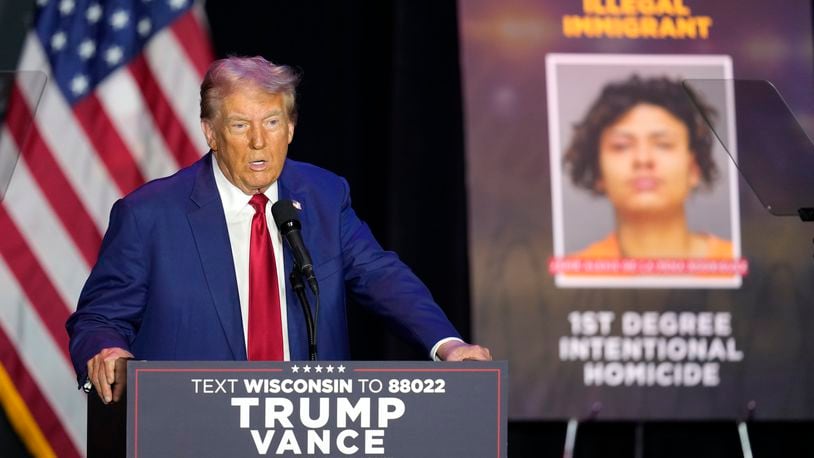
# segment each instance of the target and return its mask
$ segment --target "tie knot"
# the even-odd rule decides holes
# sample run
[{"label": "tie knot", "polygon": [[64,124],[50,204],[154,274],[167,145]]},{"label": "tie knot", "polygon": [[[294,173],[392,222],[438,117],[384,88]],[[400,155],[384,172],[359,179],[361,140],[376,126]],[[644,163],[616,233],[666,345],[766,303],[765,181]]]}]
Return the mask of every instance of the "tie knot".
[{"label": "tie knot", "polygon": [[261,193],[257,193],[252,196],[249,202],[250,205],[254,208],[256,213],[264,213],[265,209],[265,206],[269,199],[265,194]]}]

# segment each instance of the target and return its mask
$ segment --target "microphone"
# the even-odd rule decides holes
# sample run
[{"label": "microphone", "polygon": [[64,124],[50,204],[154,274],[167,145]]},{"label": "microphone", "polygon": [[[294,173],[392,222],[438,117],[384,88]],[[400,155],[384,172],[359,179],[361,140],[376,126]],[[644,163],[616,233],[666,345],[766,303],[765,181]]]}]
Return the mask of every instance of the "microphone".
[{"label": "microphone", "polygon": [[293,201],[287,200],[278,200],[271,208],[274,221],[283,237],[286,239],[293,253],[296,266],[305,278],[310,288],[315,295],[319,295],[319,290],[316,278],[314,274],[312,261],[302,239],[301,232],[301,224],[298,218],[298,210]]}]

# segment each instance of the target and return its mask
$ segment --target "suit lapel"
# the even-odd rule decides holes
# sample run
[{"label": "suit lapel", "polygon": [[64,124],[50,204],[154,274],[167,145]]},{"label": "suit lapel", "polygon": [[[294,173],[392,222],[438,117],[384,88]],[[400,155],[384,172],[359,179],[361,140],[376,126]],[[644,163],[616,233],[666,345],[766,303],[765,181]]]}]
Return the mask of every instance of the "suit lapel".
[{"label": "suit lapel", "polygon": [[[291,286],[290,277],[293,267],[293,256],[287,242],[283,241],[283,251],[284,255],[287,316],[289,351],[291,360],[305,360],[309,359],[308,350],[308,342],[305,317],[302,306]],[[300,184],[293,180],[291,173],[286,172],[290,169],[287,162],[278,181],[278,196],[280,200],[291,200],[299,202],[302,206],[302,210],[299,215],[302,227],[307,229],[309,221],[308,203],[305,199],[305,192],[299,188]],[[308,242],[305,239],[306,247]],[[308,299],[313,301],[313,297]]]},{"label": "suit lapel", "polygon": [[221,324],[235,360],[247,360],[246,355],[239,300],[230,242],[225,220],[223,207],[216,186],[213,173],[213,158],[210,152],[202,161],[202,165],[199,169],[190,199],[194,203],[187,215],[194,236],[209,290]]}]

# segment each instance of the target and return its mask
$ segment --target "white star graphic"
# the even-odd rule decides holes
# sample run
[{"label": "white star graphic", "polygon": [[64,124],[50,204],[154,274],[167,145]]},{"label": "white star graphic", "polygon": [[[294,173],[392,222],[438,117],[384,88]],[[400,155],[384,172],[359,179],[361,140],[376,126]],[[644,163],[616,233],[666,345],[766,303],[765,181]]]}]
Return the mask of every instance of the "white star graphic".
[{"label": "white star graphic", "polygon": [[69,15],[74,11],[75,5],[74,0],[61,0],[58,7],[61,14],[65,16]]},{"label": "white star graphic", "polygon": [[328,373],[333,373],[333,371],[334,367],[332,365],[328,365],[326,369]]},{"label": "white star graphic", "polygon": [[305,365],[304,367],[303,365],[303,372],[307,373],[311,373],[310,372],[311,367],[309,365]]},{"label": "white star graphic", "polygon": [[170,7],[174,10],[179,10],[183,8],[187,5],[187,0],[168,0],[168,3]]},{"label": "white star graphic", "polygon": [[321,365],[317,365],[315,368],[315,369],[317,373],[321,373],[323,368]]},{"label": "white star graphic", "polygon": [[337,371],[340,373],[344,373],[345,371],[345,366],[343,365],[341,365],[337,367]]},{"label": "white star graphic", "polygon": [[88,8],[85,15],[87,20],[91,23],[95,23],[101,18],[103,11],[101,7],[98,3],[92,3]]},{"label": "white star graphic", "polygon": [[129,20],[129,14],[124,10],[116,10],[110,18],[110,24],[114,29],[119,30],[123,28],[128,24]]},{"label": "white star graphic", "polygon": [[74,95],[76,96],[80,95],[86,91],[88,86],[88,82],[87,77],[81,74],[77,74],[71,81],[70,84],[70,88]]},{"label": "white star graphic", "polygon": [[104,56],[105,61],[111,66],[114,66],[121,62],[123,57],[123,53],[122,49],[118,46],[113,46],[108,48]]},{"label": "white star graphic", "polygon": [[83,40],[78,49],[78,53],[83,60],[86,60],[90,58],[95,54],[96,48],[94,41],[90,39]]},{"label": "white star graphic", "polygon": [[51,39],[51,46],[53,50],[58,51],[62,50],[65,46],[67,42],[67,37],[65,33],[61,31],[54,33]]},{"label": "white star graphic", "polygon": [[151,22],[149,18],[143,18],[137,23],[137,28],[139,35],[143,37],[149,34],[151,30],[152,26]]},{"label": "white star graphic", "polygon": [[291,369],[293,373],[298,373],[300,368],[296,365],[293,365]]}]

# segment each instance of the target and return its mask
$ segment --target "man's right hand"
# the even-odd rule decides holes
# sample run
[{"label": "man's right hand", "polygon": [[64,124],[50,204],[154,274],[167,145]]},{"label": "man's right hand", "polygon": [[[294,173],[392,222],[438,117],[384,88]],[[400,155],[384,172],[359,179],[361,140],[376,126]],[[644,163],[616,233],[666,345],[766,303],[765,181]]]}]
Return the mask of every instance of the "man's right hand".
[{"label": "man's right hand", "polygon": [[88,377],[102,401],[105,404],[118,401],[123,394],[126,383],[126,360],[135,357],[130,352],[119,347],[105,348],[87,362]]}]

